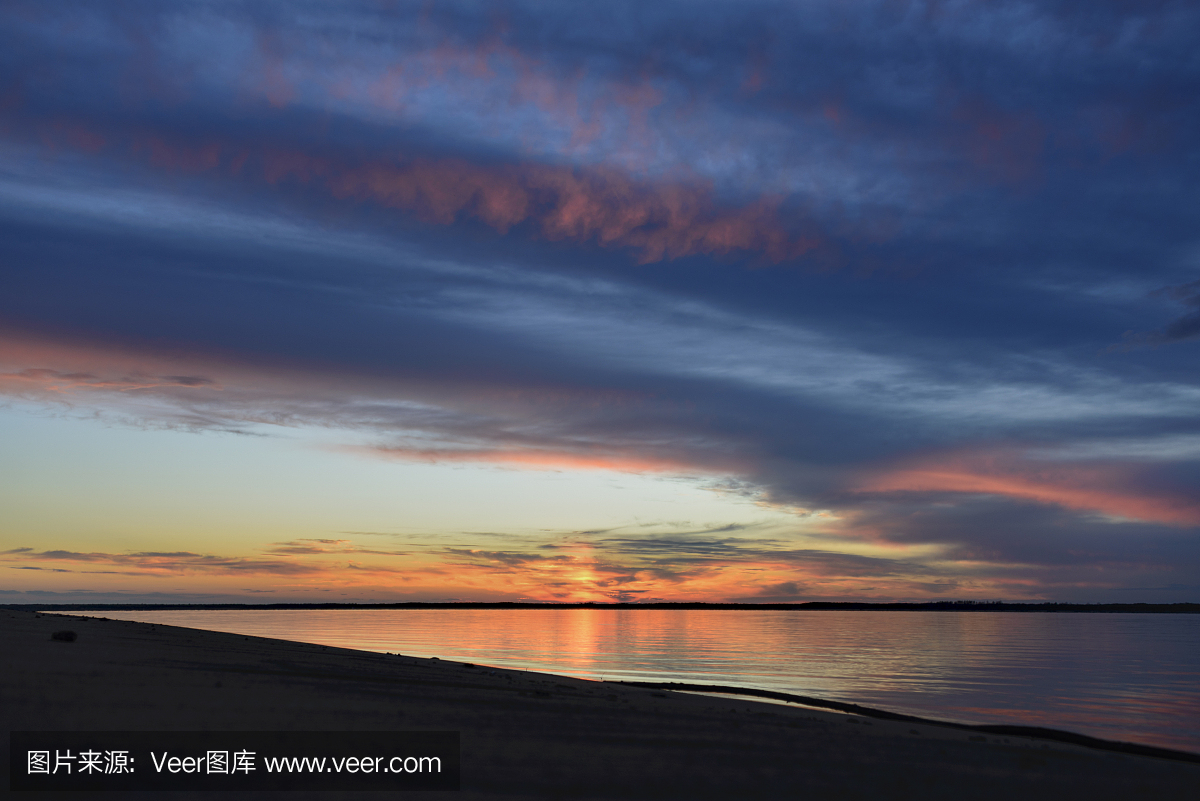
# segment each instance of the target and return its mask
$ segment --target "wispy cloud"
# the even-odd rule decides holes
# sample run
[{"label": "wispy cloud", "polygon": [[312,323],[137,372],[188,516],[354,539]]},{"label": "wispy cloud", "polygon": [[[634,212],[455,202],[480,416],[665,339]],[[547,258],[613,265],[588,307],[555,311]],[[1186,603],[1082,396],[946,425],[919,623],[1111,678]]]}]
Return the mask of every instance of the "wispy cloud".
[{"label": "wispy cloud", "polygon": [[[259,574],[285,576],[302,575],[317,572],[317,568],[292,562],[236,557],[226,557],[188,552],[141,552],[118,554],[99,552],[75,552],[63,550],[35,551],[23,548],[19,553],[20,561],[114,565],[123,567],[127,575],[154,576],[166,576],[182,574]],[[48,568],[40,566],[15,565],[17,569],[52,570],[58,572],[112,573],[116,571],[101,571],[78,568]]]}]

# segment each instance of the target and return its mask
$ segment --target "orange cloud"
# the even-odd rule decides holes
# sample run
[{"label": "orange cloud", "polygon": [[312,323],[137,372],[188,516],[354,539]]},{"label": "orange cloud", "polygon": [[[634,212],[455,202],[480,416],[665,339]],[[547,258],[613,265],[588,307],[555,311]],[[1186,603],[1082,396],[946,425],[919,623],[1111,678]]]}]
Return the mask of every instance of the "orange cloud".
[{"label": "orange cloud", "polygon": [[[1039,598],[1046,583],[1017,576],[973,577],[963,570],[951,580],[912,564],[865,577],[839,568],[837,559],[807,563],[760,554],[696,560],[661,554],[649,560],[606,552],[603,543],[574,542],[519,551],[492,551],[477,547],[428,547],[422,552],[392,552],[363,548],[341,541],[311,540],[265,549],[268,557],[211,555],[187,551],[118,554],[20,548],[0,553],[0,565],[8,569],[11,586],[76,588],[72,592],[160,590],[168,578],[171,592],[240,594],[274,592],[305,600],[330,597],[319,593],[352,593],[355,598],[388,600],[534,601],[555,603],[664,601],[687,602],[790,602],[818,599],[937,600],[953,589],[956,597]],[[1101,581],[1075,581],[1072,586],[1107,586]],[[252,577],[254,589],[245,589],[245,582]]]},{"label": "orange cloud", "polygon": [[191,551],[108,553],[18,548],[0,553],[0,563],[26,586],[90,586],[86,589],[154,587],[171,578],[172,592],[227,592],[239,577],[254,577],[255,592],[277,591],[310,598],[323,591],[352,592],[363,598],[423,600],[516,600],[550,602],[723,601],[776,602],[819,598],[936,599],[952,588],[961,594],[991,596],[1003,584],[1006,598],[1033,593],[1037,587],[1019,588],[1006,578],[976,579],[959,575],[952,581],[915,563],[858,558],[834,552],[765,552],[749,543],[729,549],[728,553],[697,558],[700,552],[669,536],[648,543],[651,547],[641,554],[624,552],[629,539],[582,541],[554,535],[540,545],[521,537],[516,550],[491,550],[502,542],[490,536],[482,547],[468,535],[455,535],[466,544],[438,544],[433,534],[400,550],[361,546],[348,539],[305,539],[265,546],[259,556],[224,556]]},{"label": "orange cloud", "polygon": [[938,599],[951,587],[970,594],[985,593],[994,585],[958,577],[953,582],[927,574],[917,565],[888,574],[865,577],[841,571],[835,561],[816,560],[810,563],[762,554],[693,560],[678,554],[663,554],[649,561],[605,552],[604,544],[578,543],[554,547],[548,556],[543,552],[520,554],[472,549],[449,549],[446,565],[453,582],[462,587],[531,601],[554,602],[670,601],[721,602],[792,602],[815,598],[893,598]]},{"label": "orange cloud", "polygon": [[980,452],[947,454],[877,472],[863,479],[853,489],[863,492],[945,492],[998,495],[1122,517],[1178,525],[1200,524],[1200,504],[1188,499],[1132,494],[1126,488],[1133,469],[1126,465],[1085,464],[1039,461],[1008,452]]}]

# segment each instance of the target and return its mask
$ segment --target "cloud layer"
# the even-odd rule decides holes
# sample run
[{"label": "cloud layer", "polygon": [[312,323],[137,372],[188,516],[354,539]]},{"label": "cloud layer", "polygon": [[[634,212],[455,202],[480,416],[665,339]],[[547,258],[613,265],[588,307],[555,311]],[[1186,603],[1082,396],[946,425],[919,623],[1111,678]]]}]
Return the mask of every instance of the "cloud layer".
[{"label": "cloud layer", "polygon": [[[649,538],[571,534],[499,545],[461,540],[418,556],[369,553],[373,586],[383,593],[410,557],[427,593],[481,592],[488,597],[783,599],[944,595],[1114,600],[1133,587],[1158,599],[1200,585],[1196,373],[1200,109],[1199,12],[1187,2],[865,2],[624,4],[597,13],[570,5],[313,3],[10,3],[0,15],[0,391],[15,402],[135,426],[269,435],[303,427],[339,432],[341,449],[367,458],[540,470],[637,472],[701,482],[795,516],[795,529],[758,544],[713,531]],[[333,575],[332,541],[211,556],[201,542],[119,553],[32,540],[5,532],[12,568],[50,571],[99,566],[139,574]]]}]

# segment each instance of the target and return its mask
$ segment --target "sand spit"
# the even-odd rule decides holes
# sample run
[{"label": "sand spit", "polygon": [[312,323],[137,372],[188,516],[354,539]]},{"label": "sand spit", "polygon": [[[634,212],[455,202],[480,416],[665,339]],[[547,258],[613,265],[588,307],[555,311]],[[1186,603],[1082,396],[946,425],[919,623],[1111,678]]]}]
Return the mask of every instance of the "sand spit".
[{"label": "sand spit", "polygon": [[[455,730],[461,732],[462,792],[438,795],[463,799],[754,799],[759,798],[936,800],[1193,798],[1200,781],[1200,765],[1092,749],[1033,738],[993,735],[926,724],[883,720],[748,701],[668,692],[453,662],[374,653],[143,623],[0,610],[0,727],[7,741],[1,753],[7,790],[9,731],[207,730],[338,731]],[[273,799],[332,798],[332,793],[262,794]],[[233,800],[250,794],[172,794],[173,798],[201,797]],[[82,794],[38,793],[29,797],[80,799]],[[75,631],[75,641],[51,638],[60,631]],[[377,794],[356,792],[343,795],[361,800]]]}]

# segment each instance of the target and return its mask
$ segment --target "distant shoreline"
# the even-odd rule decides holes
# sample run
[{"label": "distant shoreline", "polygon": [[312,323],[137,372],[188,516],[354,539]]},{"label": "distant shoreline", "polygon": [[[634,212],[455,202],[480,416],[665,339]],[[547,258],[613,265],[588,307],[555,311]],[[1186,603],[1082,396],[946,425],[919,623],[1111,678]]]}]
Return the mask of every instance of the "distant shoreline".
[{"label": "distant shoreline", "polygon": [[948,601],[944,602],[910,603],[811,602],[794,604],[688,603],[533,603],[511,602],[487,603],[452,602],[353,603],[187,604],[118,604],[114,603],[70,604],[0,604],[0,608],[21,611],[242,611],[303,610],[409,610],[436,609],[543,610],[566,609],[632,610],[795,611],[924,611],[987,612],[1200,614],[1200,603],[1153,604],[1149,603],[1089,604],[1042,602],[1025,603]]}]

